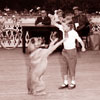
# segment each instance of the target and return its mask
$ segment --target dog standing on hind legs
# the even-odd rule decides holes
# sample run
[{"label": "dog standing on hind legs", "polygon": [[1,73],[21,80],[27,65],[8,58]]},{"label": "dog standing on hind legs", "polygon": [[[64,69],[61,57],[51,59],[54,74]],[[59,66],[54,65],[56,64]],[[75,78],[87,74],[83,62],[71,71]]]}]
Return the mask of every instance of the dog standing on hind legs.
[{"label": "dog standing on hind legs", "polygon": [[29,56],[29,60],[28,75],[27,84],[28,88],[28,92],[29,94],[38,95],[42,95],[46,94],[45,89],[45,84],[42,78],[46,70],[48,61],[47,59],[50,54],[58,47],[63,43],[64,39],[58,42],[57,43],[58,39],[57,37],[54,41],[51,42],[48,48],[43,48],[42,45],[43,42],[41,41],[43,41],[42,38],[36,37],[35,38],[31,38],[28,46],[28,51],[30,52]]}]

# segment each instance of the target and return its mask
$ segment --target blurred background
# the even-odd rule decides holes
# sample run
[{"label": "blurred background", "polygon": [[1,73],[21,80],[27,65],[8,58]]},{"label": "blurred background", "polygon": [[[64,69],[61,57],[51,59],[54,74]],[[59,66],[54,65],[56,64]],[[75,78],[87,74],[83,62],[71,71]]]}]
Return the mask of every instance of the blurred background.
[{"label": "blurred background", "polygon": [[[45,9],[48,13],[49,14],[53,15],[55,10],[62,9],[64,13],[66,21],[70,21],[73,15],[73,9],[71,9],[75,6],[78,6],[83,13],[86,14],[87,17],[91,25],[91,33],[94,34],[90,36],[93,36],[93,44],[96,39],[95,40],[94,36],[98,38],[99,41],[98,34],[100,35],[100,0],[0,0],[0,30],[1,32],[3,28],[5,30],[4,32],[8,34],[8,33],[11,34],[12,31],[12,35],[9,35],[14,37],[13,33],[18,33],[20,37],[19,47],[23,46],[22,45],[22,29],[21,24],[30,24],[34,25],[36,19],[39,15],[39,12],[43,9]],[[4,44],[8,46],[9,44],[14,45],[15,45],[13,41],[16,43],[15,39],[13,38],[12,44],[10,43]],[[26,36],[26,42],[28,45],[28,40],[29,36],[27,34]],[[100,45],[97,47],[100,48]],[[17,39],[17,36],[16,37]]]},{"label": "blurred background", "polygon": [[92,12],[99,11],[100,9],[100,0],[0,0],[0,9],[3,10],[5,9],[3,8],[10,8],[12,10],[22,11],[26,9],[27,10],[33,9],[35,10],[37,6],[39,6],[46,9],[51,12],[58,8],[62,9],[66,12],[72,12],[72,7],[77,5],[77,7],[78,5],[80,9],[85,11],[89,13],[94,13]]}]

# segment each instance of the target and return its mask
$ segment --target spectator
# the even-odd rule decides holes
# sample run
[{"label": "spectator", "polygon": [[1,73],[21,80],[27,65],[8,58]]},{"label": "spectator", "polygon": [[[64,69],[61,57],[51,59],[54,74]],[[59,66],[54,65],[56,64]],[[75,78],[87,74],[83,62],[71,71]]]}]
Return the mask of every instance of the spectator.
[{"label": "spectator", "polygon": [[[44,25],[51,25],[51,20],[46,11],[45,10],[41,10],[41,16],[38,17],[35,22],[35,25],[41,25],[39,26]],[[36,33],[38,33],[39,36],[40,34],[40,36],[45,38],[45,44],[48,44],[50,41],[49,37],[50,39],[50,31],[46,30],[45,30],[41,32],[40,31]],[[47,33],[48,33],[48,34],[47,35]]]},{"label": "spectator", "polygon": [[49,16],[48,18],[47,12],[44,10],[41,11],[41,16],[36,19],[35,24],[36,25],[50,25],[51,24],[51,20]]},{"label": "spectator", "polygon": [[74,15],[74,17],[72,17],[73,23],[75,27],[75,29],[78,33],[80,37],[84,36],[88,36],[89,34],[89,29],[90,31],[89,26],[89,22],[85,14],[84,15],[81,11],[80,12],[78,7],[73,7]]},{"label": "spectator", "polygon": [[[86,38],[86,43],[84,44],[87,44],[88,47],[88,41],[87,37],[89,36],[90,27],[89,26],[89,22],[85,14],[84,15],[81,11],[80,12],[78,7],[73,7],[74,15],[72,18],[72,19],[74,26],[75,30],[78,32],[79,36],[83,39],[84,35]],[[79,44],[76,46],[80,48]]]}]

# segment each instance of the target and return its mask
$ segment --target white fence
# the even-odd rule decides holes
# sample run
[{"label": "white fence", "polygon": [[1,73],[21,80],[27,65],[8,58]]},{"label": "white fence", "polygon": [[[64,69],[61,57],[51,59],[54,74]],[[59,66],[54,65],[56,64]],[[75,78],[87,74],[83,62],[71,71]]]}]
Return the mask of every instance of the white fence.
[{"label": "white fence", "polygon": [[[5,29],[9,28],[18,30],[17,31],[17,34],[19,34],[19,42],[18,47],[22,47],[22,29],[21,25],[22,23],[26,24],[30,23],[34,25],[36,18],[37,17],[33,18],[22,18],[16,21],[16,20],[11,18],[6,20],[7,19],[3,19],[5,20],[3,28]],[[92,18],[93,22],[92,20],[93,23],[92,26],[93,26],[91,30],[92,30],[93,34],[100,34],[100,24],[98,23],[93,21],[97,21],[98,20],[96,20]],[[11,43],[7,42],[6,45],[9,46],[14,46],[14,44],[12,44],[16,42],[16,39],[13,39],[12,41],[13,43]],[[26,47],[29,41],[29,36],[27,32],[25,39],[26,39]],[[10,31],[6,31],[6,32],[9,36],[11,35],[15,35],[10,33],[12,32],[10,32]],[[100,21],[100,20],[98,21],[98,22]],[[11,36],[13,37],[15,36]]]}]

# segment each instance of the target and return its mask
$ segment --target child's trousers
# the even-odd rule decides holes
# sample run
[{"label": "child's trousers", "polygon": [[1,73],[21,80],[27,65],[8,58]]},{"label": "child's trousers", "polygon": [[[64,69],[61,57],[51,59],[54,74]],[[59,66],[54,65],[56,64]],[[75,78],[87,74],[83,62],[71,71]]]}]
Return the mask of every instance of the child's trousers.
[{"label": "child's trousers", "polygon": [[75,72],[77,60],[77,56],[76,49],[73,49],[69,50],[63,49],[62,53],[63,57],[63,64],[61,69],[62,71],[63,76],[64,75],[68,75],[68,73],[71,78],[74,77],[75,77]]}]

